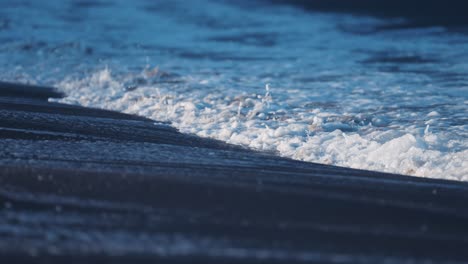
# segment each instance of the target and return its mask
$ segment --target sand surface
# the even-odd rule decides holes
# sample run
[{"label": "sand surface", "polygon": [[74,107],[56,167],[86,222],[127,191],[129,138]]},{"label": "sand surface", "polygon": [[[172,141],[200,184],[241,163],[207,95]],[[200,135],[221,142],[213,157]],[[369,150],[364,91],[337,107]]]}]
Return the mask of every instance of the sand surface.
[{"label": "sand surface", "polygon": [[61,96],[50,89],[0,83],[0,258],[2,263],[97,263],[154,263],[158,260],[167,263],[303,263],[421,263],[425,261],[462,263],[468,259],[468,206],[468,185],[463,182],[419,178],[365,171],[301,162],[243,149],[220,142],[182,134],[170,126],[139,117],[112,112],[48,102],[45,98]]}]

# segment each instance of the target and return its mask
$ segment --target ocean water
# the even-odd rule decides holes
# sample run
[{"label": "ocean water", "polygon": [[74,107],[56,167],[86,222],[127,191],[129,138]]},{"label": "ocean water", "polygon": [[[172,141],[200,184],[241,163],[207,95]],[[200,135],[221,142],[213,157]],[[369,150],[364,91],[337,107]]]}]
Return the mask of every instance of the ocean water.
[{"label": "ocean water", "polygon": [[265,1],[176,1],[76,0],[27,1],[1,0],[0,5],[0,80],[55,86],[68,95],[59,102],[113,110],[147,117],[159,122],[169,122],[183,132],[216,139],[299,160],[425,177],[468,181],[468,36],[467,31],[433,27],[382,30],[388,25],[402,23],[401,19],[384,19],[346,14],[311,12],[292,6],[271,4]]}]

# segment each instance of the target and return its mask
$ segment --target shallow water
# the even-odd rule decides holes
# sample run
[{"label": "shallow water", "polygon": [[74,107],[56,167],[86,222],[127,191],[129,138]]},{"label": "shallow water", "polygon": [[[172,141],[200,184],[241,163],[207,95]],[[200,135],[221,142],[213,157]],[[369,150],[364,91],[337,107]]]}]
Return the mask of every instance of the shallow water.
[{"label": "shallow water", "polygon": [[276,153],[299,160],[427,177],[468,180],[468,34],[438,27],[391,30],[376,30],[389,24],[400,22],[352,15],[309,12],[289,6],[247,1],[57,1],[12,1],[0,1],[0,80],[21,81],[57,86],[68,94],[61,102],[133,113],[160,121],[168,121],[182,131]]}]

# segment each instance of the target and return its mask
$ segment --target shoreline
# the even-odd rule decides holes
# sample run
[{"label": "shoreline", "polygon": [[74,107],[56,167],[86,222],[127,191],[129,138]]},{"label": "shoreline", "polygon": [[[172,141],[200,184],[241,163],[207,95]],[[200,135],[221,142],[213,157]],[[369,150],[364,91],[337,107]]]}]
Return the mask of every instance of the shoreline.
[{"label": "shoreline", "polygon": [[264,262],[285,263],[308,262],[333,263],[335,258],[343,256],[343,263],[380,262],[386,260],[423,262],[429,260],[437,262],[462,262],[467,259],[468,233],[467,182],[422,178],[351,169],[291,160],[181,133],[166,125],[158,125],[150,119],[108,111],[47,102],[47,98],[62,96],[52,89],[0,82],[0,200],[4,206],[0,210],[0,227],[3,233],[0,245],[0,259],[54,263],[73,262],[74,255],[87,263],[100,262],[143,263],[163,258],[167,262],[184,262],[196,258],[205,263],[251,263]]}]

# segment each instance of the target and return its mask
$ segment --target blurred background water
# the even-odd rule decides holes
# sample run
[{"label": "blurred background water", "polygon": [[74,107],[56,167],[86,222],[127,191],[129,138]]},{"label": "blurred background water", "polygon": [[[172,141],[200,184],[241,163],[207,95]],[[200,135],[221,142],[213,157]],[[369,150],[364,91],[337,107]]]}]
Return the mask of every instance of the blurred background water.
[{"label": "blurred background water", "polygon": [[468,29],[459,23],[455,27],[442,23],[413,23],[405,17],[382,17],[306,10],[301,0],[298,5],[288,5],[278,1],[215,1],[205,0],[183,1],[68,0],[33,1],[0,0],[0,80],[56,86],[68,94],[61,102],[114,110],[145,116],[158,121],[167,121],[182,131],[226,141],[300,160],[428,177],[468,180]]}]

